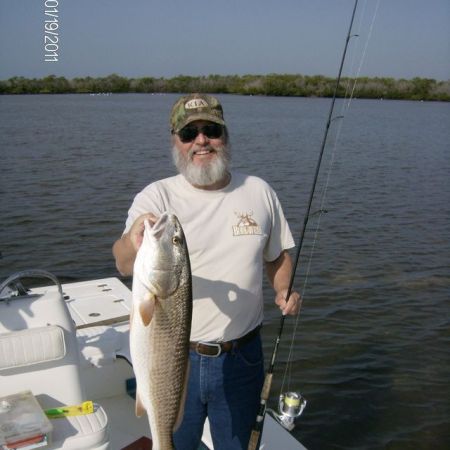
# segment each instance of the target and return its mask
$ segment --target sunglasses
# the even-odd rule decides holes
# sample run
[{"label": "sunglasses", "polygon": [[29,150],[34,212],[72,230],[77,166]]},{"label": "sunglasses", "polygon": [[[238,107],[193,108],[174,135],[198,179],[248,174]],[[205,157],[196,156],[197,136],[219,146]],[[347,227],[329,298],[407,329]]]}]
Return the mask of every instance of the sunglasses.
[{"label": "sunglasses", "polygon": [[223,127],[218,124],[213,123],[198,127],[190,125],[184,127],[179,131],[177,133],[182,143],[187,143],[191,142],[201,133],[209,139],[216,139],[221,137],[223,133]]}]

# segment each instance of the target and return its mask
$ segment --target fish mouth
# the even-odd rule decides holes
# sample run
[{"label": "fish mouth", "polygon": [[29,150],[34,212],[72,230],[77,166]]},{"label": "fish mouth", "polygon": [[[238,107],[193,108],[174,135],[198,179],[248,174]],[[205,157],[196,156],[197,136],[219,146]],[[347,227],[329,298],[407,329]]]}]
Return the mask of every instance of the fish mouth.
[{"label": "fish mouth", "polygon": [[169,214],[165,213],[163,213],[156,222],[152,225],[150,230],[152,236],[155,240],[159,240],[163,234],[165,230],[167,224],[169,220]]},{"label": "fish mouth", "polygon": [[180,246],[183,241],[181,227],[176,216],[165,211],[153,225],[146,220],[144,236],[145,244],[145,255],[142,259],[142,270],[139,276],[143,284],[150,292],[154,296],[161,298],[166,298],[173,294],[179,287],[179,278],[183,270],[184,254]]}]

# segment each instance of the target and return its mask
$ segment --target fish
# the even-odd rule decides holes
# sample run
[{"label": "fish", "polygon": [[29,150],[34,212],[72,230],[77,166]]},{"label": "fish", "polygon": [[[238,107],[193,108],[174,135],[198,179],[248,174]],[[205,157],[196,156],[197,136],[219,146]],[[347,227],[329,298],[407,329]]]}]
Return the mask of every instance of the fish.
[{"label": "fish", "polygon": [[152,226],[148,220],[144,221],[144,234],[142,243],[138,250],[133,269],[132,300],[132,309],[130,317],[130,352],[136,380],[136,415],[140,417],[147,412],[152,438],[153,450],[170,450],[174,448],[173,433],[182,422],[189,370],[189,344],[192,316],[192,279],[188,249],[182,227],[177,217],[172,214],[164,213]]}]

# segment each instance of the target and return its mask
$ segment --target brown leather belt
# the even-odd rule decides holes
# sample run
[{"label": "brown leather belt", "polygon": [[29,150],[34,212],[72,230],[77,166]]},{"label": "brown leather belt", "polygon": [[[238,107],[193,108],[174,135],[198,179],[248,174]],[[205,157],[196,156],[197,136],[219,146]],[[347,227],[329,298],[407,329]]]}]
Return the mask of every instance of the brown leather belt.
[{"label": "brown leather belt", "polygon": [[194,350],[198,354],[202,356],[217,357],[221,355],[222,353],[231,351],[233,348],[237,348],[241,346],[250,341],[258,335],[261,327],[260,325],[245,335],[235,340],[224,342],[190,342],[190,349]]}]

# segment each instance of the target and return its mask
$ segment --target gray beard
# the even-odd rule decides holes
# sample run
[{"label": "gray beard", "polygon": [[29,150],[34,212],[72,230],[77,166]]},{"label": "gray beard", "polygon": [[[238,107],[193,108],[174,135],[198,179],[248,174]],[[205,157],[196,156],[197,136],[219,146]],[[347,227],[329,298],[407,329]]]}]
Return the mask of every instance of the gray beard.
[{"label": "gray beard", "polygon": [[200,166],[192,163],[193,149],[185,156],[173,145],[172,154],[173,161],[180,174],[184,176],[189,183],[195,186],[209,186],[224,179],[227,175],[229,166],[230,156],[229,150],[226,146],[214,148],[218,156],[208,163]]}]

